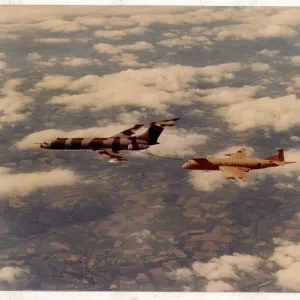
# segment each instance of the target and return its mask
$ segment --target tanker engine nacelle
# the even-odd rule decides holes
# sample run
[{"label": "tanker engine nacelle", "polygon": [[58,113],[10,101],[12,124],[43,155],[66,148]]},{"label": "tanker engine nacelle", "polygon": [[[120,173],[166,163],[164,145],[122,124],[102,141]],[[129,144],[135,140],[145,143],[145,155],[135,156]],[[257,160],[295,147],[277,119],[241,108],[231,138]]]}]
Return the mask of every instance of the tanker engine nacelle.
[{"label": "tanker engine nacelle", "polygon": [[149,146],[147,145],[142,144],[138,144],[134,145],[130,144],[129,146],[128,144],[128,150],[141,150],[149,148]]}]

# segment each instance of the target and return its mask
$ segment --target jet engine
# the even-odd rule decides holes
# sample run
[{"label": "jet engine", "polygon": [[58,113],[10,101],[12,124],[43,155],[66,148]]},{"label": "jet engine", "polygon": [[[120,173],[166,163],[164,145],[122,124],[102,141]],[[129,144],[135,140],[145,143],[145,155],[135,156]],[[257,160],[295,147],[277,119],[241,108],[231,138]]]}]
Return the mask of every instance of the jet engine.
[{"label": "jet engine", "polygon": [[133,144],[135,145],[129,144],[128,146],[128,150],[143,150],[149,148],[149,146],[144,144]]}]

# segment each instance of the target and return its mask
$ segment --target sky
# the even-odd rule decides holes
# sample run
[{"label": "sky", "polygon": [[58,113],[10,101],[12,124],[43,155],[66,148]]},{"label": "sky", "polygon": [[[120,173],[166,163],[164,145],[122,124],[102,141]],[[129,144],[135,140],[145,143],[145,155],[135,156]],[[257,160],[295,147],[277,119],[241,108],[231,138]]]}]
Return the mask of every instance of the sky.
[{"label": "sky", "polygon": [[[164,172],[165,193],[176,192],[187,199],[198,197],[209,204],[225,200],[239,207],[251,197],[255,199],[267,194],[263,201],[272,202],[272,197],[281,197],[280,210],[286,213],[272,216],[278,226],[284,222],[300,222],[299,184],[300,180],[300,163],[283,167],[249,172],[249,183],[243,184],[228,180],[221,172],[188,171],[180,168],[184,162],[193,157],[220,156],[243,147],[247,147],[249,156],[262,158],[270,156],[279,148],[285,148],[285,160],[300,161],[300,72],[300,11],[296,8],[265,8],[129,7],[60,7],[52,6],[14,7],[2,6],[1,10],[0,29],[0,128],[1,134],[0,201],[5,205],[16,199],[22,203],[22,210],[39,201],[47,203],[49,194],[58,195],[74,186],[82,186],[82,197],[101,194],[106,183],[103,178],[109,173],[112,177],[107,181],[116,191],[120,186],[120,179],[137,172],[143,174],[143,180],[132,176],[128,181],[135,190],[148,186],[161,184],[161,178],[152,178],[151,172],[158,171]],[[199,289],[203,291],[243,291],[243,282],[250,281],[261,273],[268,274],[278,291],[300,291],[299,273],[300,269],[300,240],[298,236],[290,237],[278,234],[274,239],[266,238],[271,247],[266,257],[252,251],[253,245],[231,255],[221,254],[208,261],[193,261],[165,275],[184,290],[191,290],[191,282],[202,279],[203,284]],[[160,144],[150,149],[152,154],[175,158],[169,160],[138,153],[127,153],[130,162],[120,165],[110,164],[95,153],[50,153],[42,150],[35,144],[60,137],[108,137],[139,123],[146,124],[138,133],[143,132],[151,122],[174,117],[181,117],[175,128],[165,129],[159,140]],[[1,265],[0,280],[13,284],[23,274],[32,274],[31,268]],[[140,239],[158,239],[145,224],[140,232],[131,232]],[[163,203],[165,211],[169,204]]]}]

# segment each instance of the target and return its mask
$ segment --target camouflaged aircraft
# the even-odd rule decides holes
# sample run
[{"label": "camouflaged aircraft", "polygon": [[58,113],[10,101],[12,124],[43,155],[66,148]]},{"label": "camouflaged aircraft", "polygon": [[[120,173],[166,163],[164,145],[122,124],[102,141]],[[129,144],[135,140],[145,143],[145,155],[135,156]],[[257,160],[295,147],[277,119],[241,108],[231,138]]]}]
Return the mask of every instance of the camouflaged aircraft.
[{"label": "camouflaged aircraft", "polygon": [[50,142],[37,143],[42,149],[55,150],[86,150],[96,151],[100,154],[110,158],[110,162],[114,162],[129,161],[120,155],[120,151],[135,151],[147,149],[151,146],[159,144],[157,140],[166,126],[174,126],[180,118],[172,118],[174,119],[165,120],[158,122],[154,122],[150,123],[150,126],[146,132],[137,136],[131,136],[144,125],[142,124],[137,124],[132,127],[121,132],[109,138],[58,138]]},{"label": "camouflaged aircraft", "polygon": [[196,158],[189,160],[182,166],[184,169],[197,170],[219,170],[223,171],[226,175],[228,179],[237,179],[243,182],[247,182],[247,178],[246,174],[249,170],[258,169],[262,169],[272,167],[282,166],[286,164],[294,163],[296,162],[289,162],[285,161],[284,156],[284,149],[277,149],[277,153],[271,156],[264,159],[252,158],[246,158],[247,154],[247,148],[242,148],[236,152],[232,153],[226,153],[225,155],[231,157],[227,158]]}]

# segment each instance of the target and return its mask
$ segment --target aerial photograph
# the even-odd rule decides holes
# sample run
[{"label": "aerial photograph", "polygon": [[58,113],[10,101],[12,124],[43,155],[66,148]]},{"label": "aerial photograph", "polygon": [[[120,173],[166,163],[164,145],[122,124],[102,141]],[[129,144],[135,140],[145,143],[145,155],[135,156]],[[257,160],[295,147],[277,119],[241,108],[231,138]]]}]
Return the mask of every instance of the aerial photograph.
[{"label": "aerial photograph", "polygon": [[3,6],[0,11],[0,290],[63,291],[250,292],[300,292],[300,20],[300,8],[267,7],[77,6]]}]

